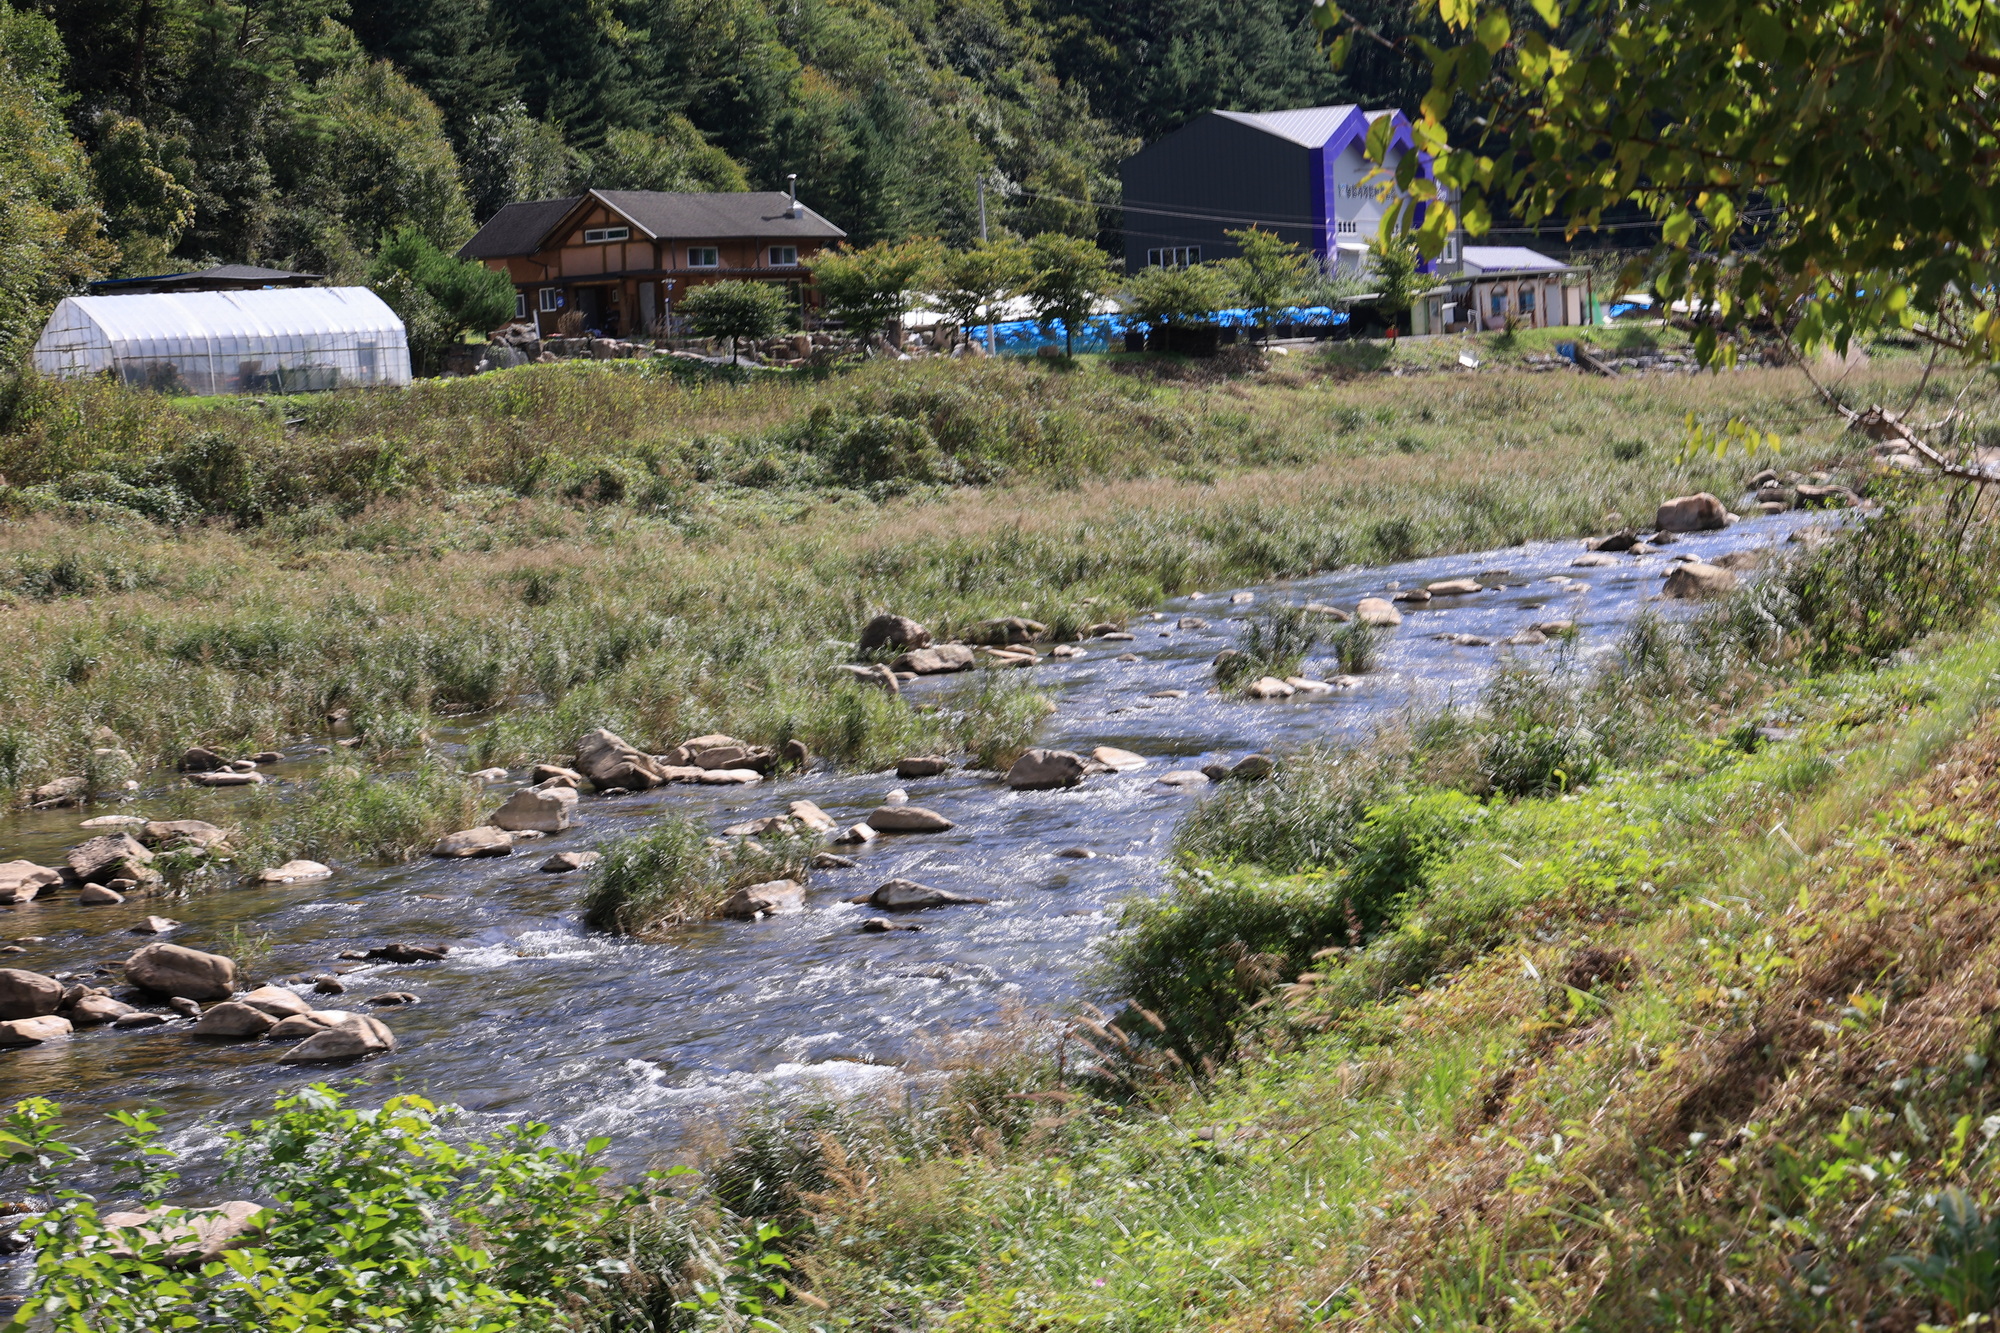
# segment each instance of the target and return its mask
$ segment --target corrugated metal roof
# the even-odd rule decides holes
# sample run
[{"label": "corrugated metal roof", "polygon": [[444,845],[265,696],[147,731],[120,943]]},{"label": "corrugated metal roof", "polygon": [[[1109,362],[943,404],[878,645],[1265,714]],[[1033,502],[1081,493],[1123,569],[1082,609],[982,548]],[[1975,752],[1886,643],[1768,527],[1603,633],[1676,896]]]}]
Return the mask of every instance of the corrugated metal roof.
[{"label": "corrugated metal roof", "polygon": [[1476,268],[1482,272],[1505,271],[1560,271],[1568,266],[1557,260],[1524,247],[1514,246],[1468,246],[1462,249],[1463,264],[1468,268]]},{"label": "corrugated metal roof", "polygon": [[1250,126],[1309,148],[1323,147],[1348,119],[1362,110],[1356,103],[1261,113],[1218,111],[1213,114]]},{"label": "corrugated metal roof", "polygon": [[[591,192],[653,238],[697,240],[724,239],[840,240],[847,233],[803,204],[792,217],[790,196],[782,192],[685,193],[647,191],[596,190]],[[586,196],[506,205],[459,251],[460,258],[483,259],[530,254],[540,249],[553,231]]]}]

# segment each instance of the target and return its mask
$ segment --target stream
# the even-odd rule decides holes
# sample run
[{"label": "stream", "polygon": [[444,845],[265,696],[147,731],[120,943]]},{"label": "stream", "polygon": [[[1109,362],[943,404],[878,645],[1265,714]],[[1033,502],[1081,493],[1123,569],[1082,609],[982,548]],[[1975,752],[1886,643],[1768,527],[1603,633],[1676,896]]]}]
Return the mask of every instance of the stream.
[{"label": "stream", "polygon": [[[364,964],[344,977],[351,993],[320,1003],[357,1010],[373,992],[414,991],[420,1005],[376,1011],[400,1042],[394,1054],[347,1069],[281,1065],[282,1043],[193,1041],[183,1021],[145,1030],[80,1029],[73,1037],[0,1053],[0,1103],[38,1094],[64,1103],[73,1137],[97,1140],[107,1111],[154,1107],[174,1146],[211,1162],[221,1129],[268,1111],[275,1096],[318,1079],[361,1080],[375,1097],[398,1089],[465,1106],[479,1120],[547,1119],[567,1142],[609,1134],[630,1165],[670,1147],[694,1125],[747,1098],[844,1096],[899,1079],[929,1034],[973,1030],[1013,1012],[1057,1010],[1089,994],[1093,945],[1113,924],[1120,899],[1157,890],[1176,826],[1201,793],[1158,786],[1162,772],[1320,741],[1358,739],[1404,710],[1471,702],[1506,658],[1539,660],[1551,647],[1468,647],[1433,636],[1459,632],[1503,639],[1537,620],[1574,619],[1581,657],[1607,652],[1644,606],[1680,613],[1655,598],[1672,557],[1782,543],[1796,528],[1827,517],[1792,513],[1755,518],[1605,567],[1572,568],[1582,545],[1573,539],[1333,573],[1252,588],[1253,603],[1233,604],[1231,588],[1179,599],[1133,621],[1134,643],[1086,642],[1081,659],[1043,659],[1033,679],[1057,701],[1037,743],[1082,752],[1109,744],[1147,757],[1142,770],[1092,776],[1072,790],[1012,793],[990,775],[959,771],[926,780],[821,770],[744,787],[674,786],[618,798],[584,797],[575,830],[522,844],[510,858],[344,867],[321,883],[213,891],[186,899],[80,907],[71,893],[0,910],[0,938],[43,937],[0,964],[81,976],[147,942],[130,928],[152,911],[180,919],[172,942],[219,951],[232,928],[270,934],[269,977],[331,970],[339,953],[400,940],[453,946],[441,964]],[[539,872],[551,852],[588,848],[642,828],[668,808],[698,812],[717,828],[813,799],[844,826],[863,818],[895,787],[958,822],[948,833],[887,835],[850,853],[857,868],[814,872],[804,914],[711,924],[664,944],[587,934],[577,918],[586,875]],[[1385,635],[1379,665],[1353,689],[1268,703],[1225,700],[1211,693],[1210,661],[1264,605],[1316,601],[1352,608],[1358,598],[1468,575],[1502,587],[1402,608],[1403,625]],[[19,814],[0,824],[0,858],[54,863],[92,832],[76,825],[107,810],[143,815],[178,778],[154,773],[128,805]],[[921,933],[859,934],[872,909],[846,901],[898,876],[994,901],[913,914]],[[279,779],[309,776],[321,758],[266,766]],[[948,676],[907,686],[913,700],[953,687]],[[227,824],[231,791],[216,790],[214,822]],[[1336,669],[1316,653],[1303,674],[1330,678]],[[1095,859],[1058,859],[1068,847],[1092,849]],[[1186,615],[1209,621],[1207,629],[1177,628]],[[678,738],[631,737],[661,747]]]}]

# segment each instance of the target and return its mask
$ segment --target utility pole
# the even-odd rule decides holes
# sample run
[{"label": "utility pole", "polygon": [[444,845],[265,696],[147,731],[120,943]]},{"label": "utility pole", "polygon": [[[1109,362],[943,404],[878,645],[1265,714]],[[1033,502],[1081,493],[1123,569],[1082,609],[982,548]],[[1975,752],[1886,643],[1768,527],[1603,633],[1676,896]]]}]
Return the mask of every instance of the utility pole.
[{"label": "utility pole", "polygon": [[[978,194],[980,237],[982,245],[989,240],[986,201],[987,185],[986,178],[983,171],[978,178]],[[986,310],[986,323],[987,349],[989,357],[995,353],[994,318],[992,304],[989,299]]]}]

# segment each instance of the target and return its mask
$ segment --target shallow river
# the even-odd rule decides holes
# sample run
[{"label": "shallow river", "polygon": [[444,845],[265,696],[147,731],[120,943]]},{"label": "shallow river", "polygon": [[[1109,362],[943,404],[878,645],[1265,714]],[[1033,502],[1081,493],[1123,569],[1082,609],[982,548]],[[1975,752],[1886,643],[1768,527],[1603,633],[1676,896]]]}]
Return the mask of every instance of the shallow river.
[{"label": "shallow river", "polygon": [[[1058,701],[1039,743],[1082,751],[1109,744],[1146,756],[1145,770],[1092,777],[1073,790],[1019,794],[971,772],[900,782],[891,774],[813,773],[743,788],[679,787],[581,803],[579,827],[494,860],[426,861],[388,869],[339,866],[333,880],[287,888],[241,888],[178,901],[80,907],[71,895],[0,910],[0,937],[45,936],[0,964],[80,974],[145,942],[128,930],[149,911],[181,919],[174,942],[213,950],[234,926],[272,936],[269,976],[327,970],[340,952],[400,940],[452,944],[444,963],[366,966],[345,976],[351,994],[323,1002],[353,1009],[379,990],[415,991],[422,1004],[379,1012],[400,1040],[397,1052],[339,1075],[426,1094],[496,1118],[548,1118],[574,1138],[609,1133],[638,1153],[672,1143],[689,1124],[744,1096],[840,1093],[892,1078],[926,1033],[972,1029],[1010,1011],[1058,1008],[1088,994],[1087,966],[1122,897],[1155,891],[1176,825],[1200,794],[1157,786],[1161,772],[1329,739],[1358,738],[1400,710],[1471,701],[1508,654],[1534,659],[1550,648],[1460,647],[1433,636],[1461,632],[1503,638],[1540,619],[1574,618],[1584,654],[1605,652],[1659,589],[1671,557],[1781,542],[1805,515],[1758,518],[1605,568],[1571,568],[1582,544],[1566,540],[1257,586],[1252,605],[1232,604],[1230,588],[1179,600],[1135,621],[1136,643],[1091,642],[1080,660],[1045,659],[1033,676]],[[577,919],[585,876],[538,873],[550,852],[587,848],[639,828],[668,808],[700,810],[719,828],[809,797],[844,824],[861,819],[895,786],[958,822],[948,834],[887,836],[853,852],[858,868],[814,873],[805,914],[707,926],[671,943],[639,944],[584,932]],[[64,1102],[81,1137],[92,1138],[90,1111],[154,1106],[177,1143],[204,1156],[219,1128],[268,1109],[275,1094],[330,1075],[277,1063],[282,1044],[196,1042],[180,1023],[139,1031],[90,1030],[28,1050],[0,1052],[0,1102],[41,1094]],[[1506,586],[1410,608],[1358,689],[1273,703],[1228,702],[1209,693],[1209,661],[1266,604],[1315,600],[1351,608],[1358,598],[1463,575]],[[995,901],[917,914],[922,933],[857,934],[870,910],[845,901],[896,875]],[[95,809],[21,815],[0,826],[0,858],[57,863]],[[162,772],[122,812],[143,814],[177,778]],[[320,761],[302,759],[267,771],[302,778]],[[953,686],[948,678],[912,685],[910,697]],[[1057,859],[1070,846],[1093,849],[1096,860]],[[1210,620],[1207,630],[1178,630],[1182,615]],[[1304,674],[1330,677],[1336,668],[1315,657]],[[227,823],[228,791],[216,791],[217,822]],[[1147,698],[1165,688],[1189,691],[1185,700]]]}]

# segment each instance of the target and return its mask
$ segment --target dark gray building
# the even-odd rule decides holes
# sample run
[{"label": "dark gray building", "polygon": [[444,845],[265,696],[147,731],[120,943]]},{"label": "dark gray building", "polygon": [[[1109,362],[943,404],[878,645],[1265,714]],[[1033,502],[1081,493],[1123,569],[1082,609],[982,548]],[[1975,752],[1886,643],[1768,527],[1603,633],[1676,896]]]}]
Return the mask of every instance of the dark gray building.
[{"label": "dark gray building", "polygon": [[1365,180],[1375,168],[1364,152],[1371,126],[1382,117],[1392,117],[1390,170],[1411,144],[1410,125],[1401,112],[1344,105],[1259,113],[1219,111],[1204,114],[1125,160],[1121,167],[1127,270],[1226,258],[1238,253],[1223,233],[1256,225],[1322,257],[1360,257],[1377,228],[1387,203],[1378,197],[1382,181]]}]

